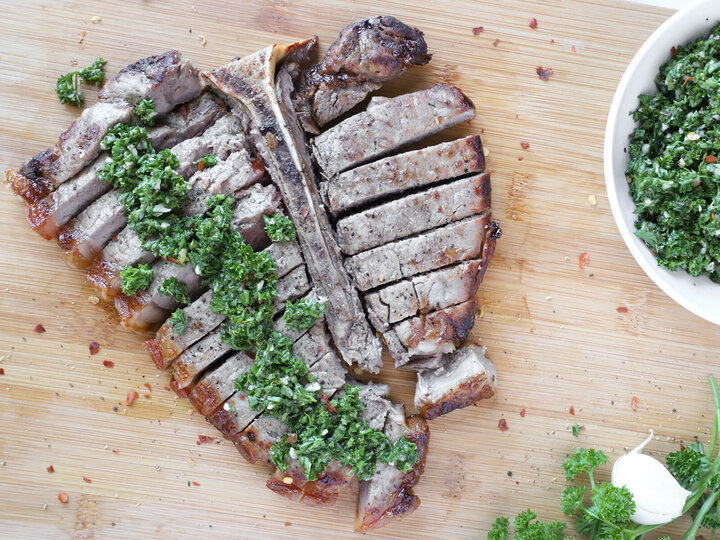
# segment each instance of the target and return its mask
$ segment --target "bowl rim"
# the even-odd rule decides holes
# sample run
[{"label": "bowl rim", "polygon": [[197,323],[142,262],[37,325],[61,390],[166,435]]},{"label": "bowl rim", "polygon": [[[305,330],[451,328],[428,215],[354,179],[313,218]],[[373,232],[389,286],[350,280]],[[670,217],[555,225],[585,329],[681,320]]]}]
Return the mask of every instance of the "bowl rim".
[{"label": "bowl rim", "polygon": [[[700,317],[720,326],[720,313],[714,313],[698,305],[681,294],[670,284],[662,273],[662,270],[669,271],[658,266],[654,256],[651,263],[641,250],[650,250],[645,244],[639,245],[634,234],[634,221],[626,220],[621,207],[614,171],[613,156],[613,148],[616,140],[615,125],[619,116],[621,104],[634,74],[649,52],[657,47],[659,42],[665,38],[666,31],[686,16],[689,12],[697,10],[709,0],[695,0],[671,16],[656,29],[635,54],[625,71],[615,91],[608,114],[604,140],[603,156],[606,191],[615,223],[630,253],[648,277],[667,295],[687,310]],[[694,277],[682,270],[690,278]]]}]

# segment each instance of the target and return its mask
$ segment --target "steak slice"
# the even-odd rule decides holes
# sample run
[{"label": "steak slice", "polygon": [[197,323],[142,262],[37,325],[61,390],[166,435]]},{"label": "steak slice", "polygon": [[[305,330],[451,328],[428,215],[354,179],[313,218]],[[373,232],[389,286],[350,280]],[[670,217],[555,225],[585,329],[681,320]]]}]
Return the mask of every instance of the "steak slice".
[{"label": "steak slice", "polygon": [[392,16],[381,16],[355,22],[345,27],[330,47],[324,58],[302,74],[297,86],[297,107],[300,120],[307,131],[318,134],[318,128],[333,120],[359,103],[371,92],[380,88],[382,84],[401,75],[412,65],[426,65],[430,59],[422,32],[405,24]]},{"label": "steak slice", "polygon": [[[216,327],[203,338],[192,345],[176,358],[172,363],[173,373],[172,377],[178,388],[183,389],[191,385],[199,374],[207,367],[218,359],[231,351],[231,347],[221,340],[221,327]],[[158,364],[159,368],[164,369],[168,366]]]},{"label": "steak slice", "polygon": [[334,214],[369,203],[383,197],[444,180],[482,171],[486,165],[480,136],[470,136],[465,138],[392,156],[360,166],[332,177],[320,186],[324,199]]},{"label": "steak slice", "polygon": [[212,85],[244,106],[258,129],[256,141],[274,181],[280,189],[289,215],[296,226],[301,247],[313,282],[319,296],[327,299],[327,322],[336,346],[347,363],[357,363],[364,369],[377,372],[381,363],[381,344],[373,334],[365,317],[359,297],[342,266],[341,257],[325,212],[319,201],[309,155],[291,103],[292,82],[289,72],[281,66],[275,78],[275,66],[284,56],[304,47],[308,43],[289,46],[276,45],[212,71],[203,74]]},{"label": "steak slice", "polygon": [[484,174],[459,180],[405,197],[391,201],[339,220],[336,225],[338,244],[343,252],[350,255],[453,222],[482,212],[490,208],[490,174]]},{"label": "steak slice", "polygon": [[497,374],[494,364],[485,357],[486,348],[473,345],[469,345],[459,349],[451,354],[443,355],[441,366],[431,371],[423,371],[418,373],[415,395],[415,406],[421,417],[430,420],[459,408],[463,408],[471,405],[481,399],[487,399],[494,395],[497,382]]},{"label": "steak slice", "polygon": [[197,382],[189,395],[189,399],[198,412],[206,416],[212,413],[220,407],[224,401],[235,393],[235,380],[252,367],[254,360],[242,352],[238,352],[226,360],[216,369],[206,372]]},{"label": "steak slice", "polygon": [[164,114],[172,110],[176,105],[186,102],[200,94],[203,88],[197,69],[176,50],[171,50],[163,54],[147,57],[125,67],[100,90],[98,98],[102,102],[125,102],[133,106],[143,99],[149,99],[155,101],[155,109],[158,114]]},{"label": "steak slice", "polygon": [[[112,189],[112,184],[98,180],[98,175],[107,158],[107,153],[102,153],[95,161],[80,173],[61,185],[53,192],[36,203],[29,204],[27,210],[27,218],[32,228],[46,239],[56,238],[60,228],[89,204]],[[162,118],[162,124],[147,131],[153,147],[158,150],[173,146],[183,140],[195,136],[224,113],[225,109],[218,98],[206,93]]]},{"label": "steak slice", "polygon": [[489,225],[489,216],[484,214],[462,220],[415,237],[401,240],[366,251],[348,258],[345,263],[347,270],[354,279],[357,287],[363,291],[444,266],[476,257],[482,252],[483,244],[487,237],[492,237],[496,229]]},{"label": "steak slice", "polygon": [[369,109],[347,119],[317,136],[313,141],[313,154],[323,174],[328,178],[354,167],[382,157],[404,146],[411,144],[454,125],[475,118],[474,104],[457,88],[446,85],[437,85],[428,89],[385,100]]},{"label": "steak slice", "polygon": [[311,285],[307,273],[306,265],[302,265],[297,267],[277,282],[276,289],[277,294],[273,302],[273,314],[275,315],[283,310],[286,302],[295,300],[301,297],[311,289]]},{"label": "steak slice", "polygon": [[361,532],[382,527],[388,522],[412,512],[420,505],[420,499],[414,494],[413,489],[424,472],[429,436],[429,430],[426,422],[422,417],[412,416],[406,419],[402,405],[395,405],[389,409],[384,431],[393,443],[404,436],[417,447],[417,461],[410,471],[403,473],[393,466],[377,462],[377,467],[372,479],[359,482],[358,504],[355,521],[355,532]]}]

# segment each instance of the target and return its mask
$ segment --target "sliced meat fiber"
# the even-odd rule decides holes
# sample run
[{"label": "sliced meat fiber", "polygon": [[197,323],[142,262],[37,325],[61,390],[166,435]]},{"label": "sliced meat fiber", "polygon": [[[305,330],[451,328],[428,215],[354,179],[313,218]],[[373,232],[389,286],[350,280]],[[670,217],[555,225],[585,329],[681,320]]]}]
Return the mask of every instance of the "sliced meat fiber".
[{"label": "sliced meat fiber", "polygon": [[313,154],[324,176],[328,178],[373,160],[383,157],[392,152],[459,123],[470,120],[475,117],[475,108],[469,98],[456,88],[448,85],[437,85],[428,89],[385,100],[369,109],[347,119],[317,136],[313,141]]},{"label": "sliced meat fiber", "polygon": [[[27,208],[27,219],[33,229],[46,239],[56,238],[60,228],[92,202],[112,189],[112,184],[98,180],[98,175],[108,157],[104,151],[97,159],[80,173],[61,185],[46,197],[35,203],[30,203]],[[218,98],[206,93],[187,104],[181,106],[182,110],[176,109],[168,115],[162,118],[162,124],[147,130],[153,147],[157,150],[168,148],[190,137],[194,137],[226,111]]]},{"label": "sliced meat fiber", "polygon": [[343,252],[350,255],[456,221],[482,212],[490,208],[490,174],[485,174],[463,179],[385,203],[339,220],[336,225],[338,244]]},{"label": "sliced meat fiber", "polygon": [[381,364],[381,344],[373,334],[365,317],[359,297],[342,266],[341,256],[326,215],[319,200],[309,154],[306,150],[304,136],[297,122],[290,96],[293,90],[291,71],[298,69],[291,62],[280,66],[275,77],[275,67],[286,57],[291,58],[309,43],[305,42],[287,46],[276,45],[207,73],[203,73],[213,87],[226,94],[246,108],[255,126],[259,126],[256,141],[273,179],[282,192],[289,216],[295,224],[311,278],[320,296],[327,299],[326,314],[328,325],[336,346],[346,363],[356,363],[368,371],[377,372]]},{"label": "sliced meat fiber", "polygon": [[274,315],[281,312],[284,308],[287,301],[292,301],[298,299],[310,290],[311,286],[306,267],[303,265],[294,269],[283,278],[278,280],[276,288],[277,294],[274,300],[273,311]]},{"label": "sliced meat fiber", "polygon": [[467,407],[482,399],[487,399],[494,395],[497,382],[497,374],[494,364],[485,356],[486,348],[468,344],[451,354],[443,355],[441,365],[433,370],[418,372],[414,401],[417,411],[423,418],[430,420],[460,408]]},{"label": "sliced meat fiber", "polygon": [[398,355],[389,344],[390,351],[398,365],[403,365],[415,357],[424,358],[452,352],[466,339],[473,326],[477,307],[477,300],[473,299],[464,303],[400,322],[394,326],[392,330],[385,333],[387,341],[387,334],[394,332],[397,339],[408,352]]},{"label": "sliced meat fiber", "polygon": [[[191,304],[182,309],[188,324],[182,334],[178,334],[169,322],[165,322],[158,331],[153,339],[146,341],[145,346],[159,369],[165,369],[186,349],[205,336],[220,324],[225,319],[224,315],[213,312],[210,307],[214,294],[210,289]],[[292,270],[302,264],[302,256],[296,242],[272,243],[266,250],[277,263],[278,277],[282,279]]]},{"label": "sliced meat fiber", "polygon": [[55,147],[38,154],[22,166],[21,173],[26,180],[13,185],[14,189],[37,201],[80,172],[84,167],[95,159],[100,151],[100,141],[114,124],[130,122],[135,104],[143,99],[154,99],[158,114],[170,112],[175,106],[197,97],[202,92],[202,82],[195,67],[177,51],[170,51],[161,55],[148,57],[126,67],[104,85],[99,94],[99,102],[85,110],[60,137]]},{"label": "sliced meat fiber", "polygon": [[444,180],[482,171],[486,165],[480,136],[471,136],[465,138],[392,156],[360,166],[332,177],[321,185],[321,192],[331,211],[335,214],[370,203],[381,198]]},{"label": "sliced meat fiber", "polygon": [[179,389],[184,389],[191,385],[199,374],[212,363],[231,351],[231,347],[221,340],[221,328],[217,327],[205,336],[188,348],[172,362],[172,367],[173,379],[176,383]]},{"label": "sliced meat fiber", "polygon": [[390,15],[361,20],[346,26],[332,44],[322,60],[302,73],[298,85],[296,104],[300,121],[307,131],[319,133],[318,128],[333,120],[359,103],[371,92],[380,88],[382,84],[403,74],[410,66],[427,64],[430,59],[422,32],[405,24]]},{"label": "sliced meat fiber", "polygon": [[147,57],[125,67],[100,90],[98,98],[100,102],[112,103],[117,102],[126,102],[133,106],[143,99],[149,99],[155,101],[155,109],[158,114],[164,114],[170,111],[177,105],[188,101],[201,93],[203,85],[196,68],[175,49],[159,55]]},{"label": "sliced meat fiber", "polygon": [[[207,209],[207,199],[212,196],[221,193],[235,197],[239,196],[246,187],[264,179],[264,168],[255,160],[251,160],[245,149],[240,147],[214,167],[197,172],[190,178],[191,188],[188,193],[188,200],[179,211],[184,215],[193,215],[203,212]],[[127,266],[138,264],[146,264],[156,259],[155,255],[142,247],[142,240],[133,230],[126,227],[117,237],[116,241],[110,242],[105,246],[102,256],[96,261],[88,272],[88,278],[104,299],[109,300],[114,298],[119,294],[121,285],[120,272]]]},{"label": "sliced meat fiber", "polygon": [[206,416],[212,413],[220,407],[224,401],[235,393],[235,380],[252,367],[254,360],[241,351],[226,359],[218,368],[207,372],[197,381],[189,395],[189,399],[198,412]]},{"label": "sliced meat fiber", "polygon": [[484,214],[462,220],[414,237],[390,243],[350,257],[345,262],[348,272],[353,276],[356,286],[363,291],[374,288],[447,265],[471,259],[481,254],[485,239],[492,237],[498,229],[492,226],[488,215]]},{"label": "sliced meat fiber", "polygon": [[400,404],[390,408],[384,431],[393,442],[404,436],[416,445],[418,458],[412,469],[405,474],[389,464],[378,463],[372,479],[359,482],[358,501],[354,531],[361,532],[382,527],[388,522],[413,512],[420,504],[420,499],[413,493],[413,488],[418,482],[424,471],[429,439],[429,429],[425,420],[415,415],[405,419],[404,410]]},{"label": "sliced meat fiber", "polygon": [[[175,277],[178,281],[187,285],[193,300],[208,288],[203,285],[190,264],[183,266],[167,261],[160,261],[152,266],[156,271],[156,276],[148,289],[136,293],[131,297],[121,294],[115,300],[115,305],[120,315],[122,325],[139,331],[144,331],[165,320],[178,305],[174,299],[159,292],[159,288],[165,279]],[[280,210],[280,196],[274,186],[262,186],[255,184],[243,192],[235,207],[230,224],[239,231],[246,242],[256,250],[270,244],[264,229],[263,215],[272,215]]]}]

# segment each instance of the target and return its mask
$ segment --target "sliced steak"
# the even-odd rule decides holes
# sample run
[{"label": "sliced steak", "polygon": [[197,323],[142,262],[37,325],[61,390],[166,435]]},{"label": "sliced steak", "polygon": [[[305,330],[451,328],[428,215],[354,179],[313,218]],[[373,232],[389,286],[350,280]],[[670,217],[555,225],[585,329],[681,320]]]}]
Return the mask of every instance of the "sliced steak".
[{"label": "sliced steak", "polygon": [[[148,351],[159,369],[166,369],[183,351],[215,329],[224,320],[225,316],[214,312],[209,308],[214,295],[212,289],[201,296],[190,305],[184,308],[183,312],[187,322],[185,330],[179,336],[170,322],[165,322],[157,332],[155,338],[147,341],[144,345]],[[276,262],[279,278],[283,278],[292,270],[302,264],[302,256],[296,242],[272,243],[266,250]]]},{"label": "sliced steak", "polygon": [[[199,374],[206,368],[215,361],[231,351],[231,347],[221,340],[221,328],[217,327],[204,337],[191,346],[172,362],[173,374],[173,378],[180,389],[186,388],[191,385]],[[165,366],[157,366],[165,370]]]},{"label": "sliced steak", "polygon": [[422,32],[405,24],[392,16],[381,16],[356,22],[345,27],[321,61],[302,73],[298,86],[296,101],[300,120],[307,131],[318,133],[318,128],[333,120],[359,103],[371,92],[380,88],[382,84],[401,75],[412,65],[426,65],[430,59]]},{"label": "sliced steak", "polygon": [[459,408],[463,408],[471,405],[481,399],[487,399],[494,395],[497,382],[497,374],[494,364],[485,356],[486,348],[473,345],[469,345],[459,349],[451,354],[443,355],[441,366],[431,371],[423,371],[418,373],[415,395],[415,407],[423,418],[430,420]]},{"label": "sliced steak", "polygon": [[284,277],[278,280],[276,287],[277,294],[274,299],[273,306],[273,314],[277,314],[283,310],[286,302],[295,300],[301,297],[311,289],[311,285],[307,273],[305,265],[297,267]]},{"label": "sliced steak", "polygon": [[[292,341],[296,341],[308,330],[306,329],[300,330],[296,328],[288,326],[284,318],[281,316],[276,319],[274,325],[274,329],[282,334]],[[314,289],[301,298],[303,299],[312,300],[321,300],[318,296]],[[324,316],[320,318],[324,320]]]},{"label": "sliced steak", "polygon": [[329,178],[351,168],[382,157],[396,150],[454,125],[475,118],[474,104],[457,88],[446,85],[437,85],[431,88],[384,101],[368,110],[351,117],[317,136],[313,142],[313,154],[323,174]]},{"label": "sliced steak", "polygon": [[348,258],[345,263],[349,273],[353,276],[357,287],[363,291],[444,266],[476,257],[481,254],[484,241],[493,235],[496,229],[489,224],[489,216],[484,214],[459,221],[416,237],[401,240],[366,251]]},{"label": "sliced steak", "polygon": [[282,202],[280,193],[273,185],[263,186],[255,184],[245,190],[242,197],[238,199],[237,205],[233,214],[232,224],[242,235],[246,242],[256,250],[267,246],[271,243],[265,231],[263,215],[269,216],[281,211]]},{"label": "sliced steak", "polygon": [[[468,302],[440,310],[398,323],[393,329],[399,341],[407,350],[407,357],[426,357],[453,352],[467,337],[474,324],[475,315],[477,307],[477,301],[473,299]],[[396,357],[396,362],[400,360]]]},{"label": "sliced steak", "polygon": [[480,136],[471,136],[465,138],[392,156],[349,170],[331,178],[320,186],[323,196],[331,211],[336,214],[343,211],[360,206],[384,197],[444,180],[482,171],[486,165]]},{"label": "sliced steak", "polygon": [[337,356],[334,352],[331,351],[326,354],[318,361],[310,367],[309,372],[316,378],[322,389],[323,394],[328,397],[332,396],[336,391],[343,387],[346,381],[347,372],[346,367]]},{"label": "sliced steak", "polygon": [[350,255],[453,222],[482,212],[490,208],[490,174],[486,173],[481,175],[459,180],[377,206],[339,220],[336,225],[338,244],[343,252]]},{"label": "sliced steak", "polygon": [[143,99],[149,99],[155,101],[155,109],[158,114],[164,114],[172,110],[176,105],[187,102],[199,95],[203,88],[197,69],[175,49],[159,55],[147,57],[125,67],[102,88],[99,93],[99,100],[106,103],[125,102],[133,106]]},{"label": "sliced steak", "polygon": [[[107,153],[102,153],[95,161],[80,173],[61,185],[46,197],[34,204],[28,204],[27,217],[32,228],[46,239],[56,238],[60,228],[92,202],[112,189],[112,184],[98,180],[98,175],[107,158]],[[159,150],[173,146],[183,140],[194,137],[225,112],[224,106],[212,94],[206,93],[164,117],[161,125],[147,130],[154,149]]]},{"label": "sliced steak", "polygon": [[[251,409],[244,394],[237,392],[225,402],[222,408],[207,416],[206,420],[223,434],[224,437],[234,443],[240,449],[236,442],[255,419],[261,415],[263,411],[255,411]],[[282,424],[278,422],[272,425],[282,430]]]},{"label": "sliced steak", "polygon": [[282,58],[307,44],[297,44],[292,46],[273,46],[236,61],[204,75],[214,87],[230,96],[247,109],[255,125],[259,126],[257,142],[274,182],[279,186],[290,217],[296,226],[300,242],[312,280],[320,296],[327,299],[327,321],[336,345],[346,363],[357,363],[370,371],[377,372],[381,363],[381,344],[372,333],[363,311],[357,292],[353,289],[346,273],[326,215],[319,201],[311,166],[303,135],[296,118],[290,98],[293,88],[288,69],[279,68],[276,80],[275,67]]},{"label": "sliced steak", "polygon": [[393,466],[379,463],[372,479],[359,482],[358,502],[355,523],[355,531],[360,532],[381,527],[390,521],[414,511],[420,505],[420,499],[414,494],[413,490],[424,471],[429,439],[429,431],[426,421],[419,417],[411,416],[406,421],[402,404],[390,408],[384,431],[393,443],[404,436],[411,442],[416,443],[418,459],[410,471],[403,473]]},{"label": "sliced steak", "polygon": [[197,382],[189,395],[189,399],[198,412],[206,416],[212,413],[220,407],[224,401],[235,393],[235,380],[252,367],[254,360],[242,352],[238,352],[226,360],[216,369],[206,372]]}]

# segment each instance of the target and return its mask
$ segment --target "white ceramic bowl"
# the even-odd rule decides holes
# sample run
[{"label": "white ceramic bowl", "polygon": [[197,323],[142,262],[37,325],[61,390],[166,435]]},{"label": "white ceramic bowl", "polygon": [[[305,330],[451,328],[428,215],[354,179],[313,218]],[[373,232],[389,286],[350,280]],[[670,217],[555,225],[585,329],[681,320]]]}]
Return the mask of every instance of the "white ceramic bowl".
[{"label": "white ceramic bowl", "polygon": [[645,243],[634,235],[635,205],[631,198],[625,174],[629,155],[624,150],[628,144],[628,138],[636,126],[629,113],[637,108],[639,94],[657,93],[654,81],[661,66],[669,60],[672,47],[684,44],[706,33],[720,21],[720,0],[697,0],[675,14],[654,32],[637,53],[626,70],[618,86],[609,112],[604,147],[604,171],[608,196],[615,220],[623,238],[633,256],[648,276],[667,294],[686,309],[703,318],[716,324],[720,324],[720,284],[714,283],[704,276],[696,278],[683,271],[672,272],[658,265],[655,257]]}]

